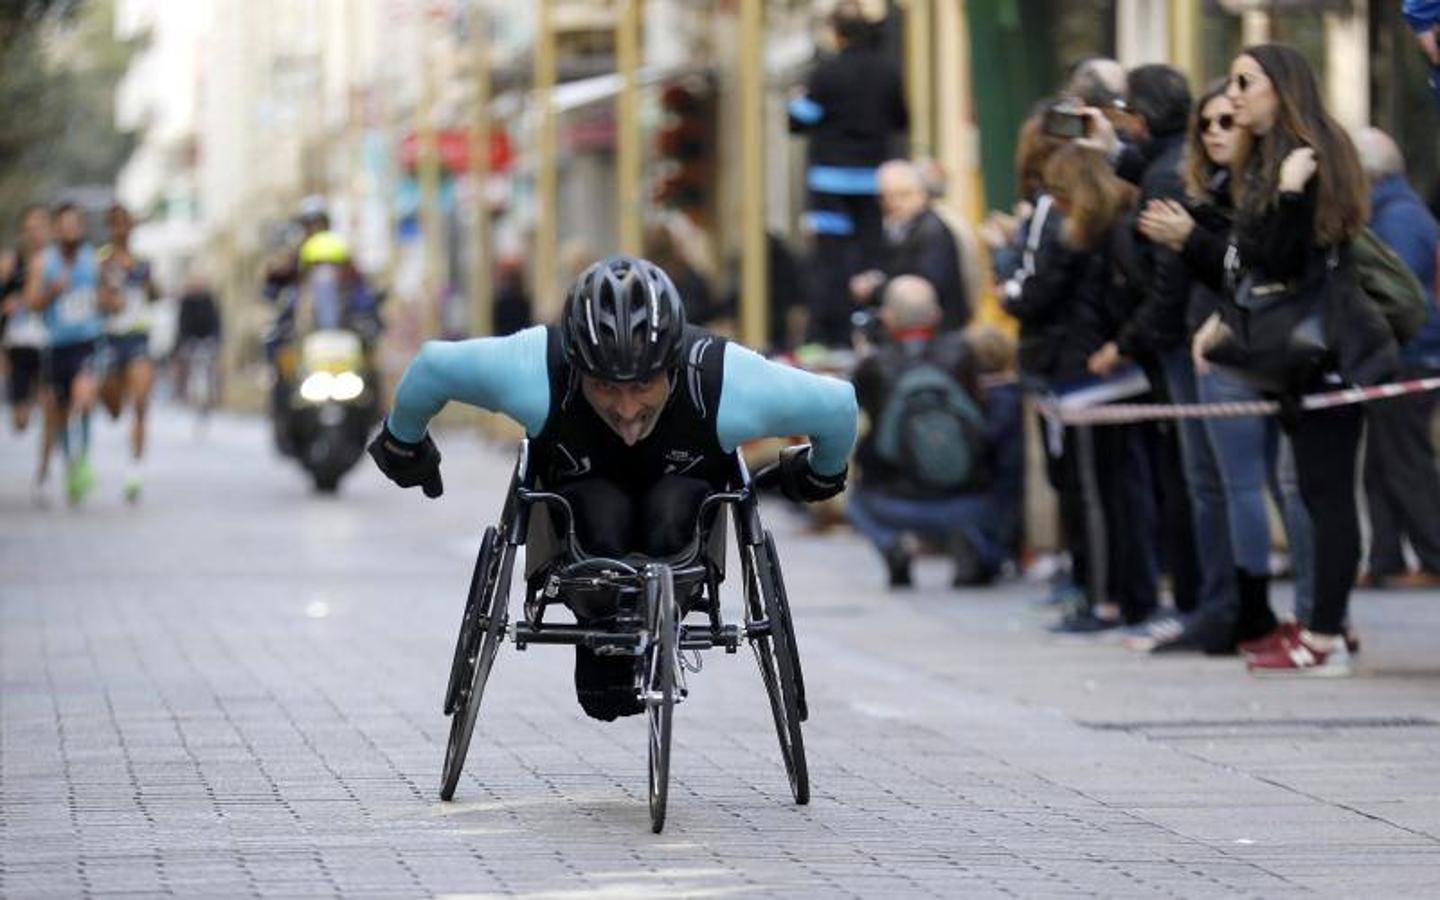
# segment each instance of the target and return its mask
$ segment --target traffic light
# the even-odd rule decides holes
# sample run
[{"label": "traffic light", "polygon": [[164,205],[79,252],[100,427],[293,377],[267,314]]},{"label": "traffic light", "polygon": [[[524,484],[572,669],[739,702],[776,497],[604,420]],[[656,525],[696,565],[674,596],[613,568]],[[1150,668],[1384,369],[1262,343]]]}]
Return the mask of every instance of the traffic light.
[{"label": "traffic light", "polygon": [[655,139],[655,150],[658,163],[652,196],[657,205],[698,214],[709,204],[714,172],[714,95],[709,85],[702,81],[689,80],[684,82],[672,82],[662,89],[660,97],[663,120]]}]

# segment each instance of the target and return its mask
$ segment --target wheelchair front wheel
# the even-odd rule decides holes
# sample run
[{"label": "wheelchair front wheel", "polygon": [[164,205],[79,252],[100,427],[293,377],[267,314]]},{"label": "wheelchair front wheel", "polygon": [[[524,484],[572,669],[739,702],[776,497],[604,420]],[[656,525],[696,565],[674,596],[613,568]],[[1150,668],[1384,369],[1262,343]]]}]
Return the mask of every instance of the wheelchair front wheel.
[{"label": "wheelchair front wheel", "polygon": [[768,623],[768,627],[749,638],[766,688],[783,760],[796,805],[809,804],[810,790],[801,724],[805,716],[802,684],[787,603],[780,580],[778,562],[773,555],[773,541],[767,532],[765,541],[758,546],[747,548],[745,553],[747,617],[751,624]]},{"label": "wheelchair front wheel", "polygon": [[799,721],[803,723],[808,720],[808,708],[802,666],[783,574],[772,533],[765,530],[764,545],[774,577],[776,605],[779,616],[779,624],[793,660],[796,700]]},{"label": "wheelchair front wheel", "polygon": [[447,717],[454,713],[464,690],[468,687],[473,671],[473,663],[479,642],[484,633],[484,627],[477,627],[478,610],[484,604],[490,574],[494,568],[498,536],[495,528],[491,526],[485,530],[467,594],[467,599],[456,641],[449,681],[442,711]]},{"label": "wheelchair front wheel", "polygon": [[649,568],[645,576],[645,598],[651,637],[643,664],[644,680],[642,685],[649,736],[649,807],[652,831],[659,834],[664,828],[668,795],[670,745],[675,695],[675,671],[678,649],[679,619],[674,593],[673,576],[668,566],[657,565]]},{"label": "wheelchair front wheel", "polygon": [[500,645],[503,641],[508,617],[508,598],[510,575],[514,557],[514,547],[501,543],[493,527],[486,531],[472,580],[471,591],[451,673],[451,683],[447,698],[451,721],[443,766],[440,796],[443,801],[452,800],[465,761],[487,680]]}]

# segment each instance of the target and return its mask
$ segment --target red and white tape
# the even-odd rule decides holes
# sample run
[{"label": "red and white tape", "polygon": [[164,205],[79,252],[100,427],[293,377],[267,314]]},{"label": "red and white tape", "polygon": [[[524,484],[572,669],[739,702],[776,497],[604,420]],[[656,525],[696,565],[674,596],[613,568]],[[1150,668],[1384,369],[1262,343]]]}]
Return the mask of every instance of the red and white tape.
[{"label": "red and white tape", "polygon": [[[1114,403],[1079,409],[1063,409],[1052,400],[1041,404],[1041,412],[1054,421],[1067,425],[1125,424],[1146,421],[1205,418],[1223,418],[1272,415],[1280,411],[1280,403],[1273,401],[1250,401],[1195,404],[1134,404]],[[1431,377],[1368,387],[1358,387],[1304,396],[1299,406],[1304,410],[1318,410],[1440,390],[1440,377]]]}]

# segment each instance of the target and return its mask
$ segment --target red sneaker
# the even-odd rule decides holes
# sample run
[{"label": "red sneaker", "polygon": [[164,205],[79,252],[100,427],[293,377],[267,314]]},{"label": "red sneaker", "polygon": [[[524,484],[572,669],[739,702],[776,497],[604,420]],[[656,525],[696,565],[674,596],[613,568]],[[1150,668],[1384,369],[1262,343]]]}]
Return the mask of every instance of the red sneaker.
[{"label": "red sneaker", "polygon": [[1300,632],[1300,626],[1293,620],[1282,620],[1277,624],[1276,628],[1269,633],[1258,638],[1237,643],[1237,648],[1240,653],[1246,655],[1254,655],[1272,652],[1283,649],[1287,642],[1295,639]]},{"label": "red sneaker", "polygon": [[1260,676],[1347,677],[1352,674],[1350,657],[1344,639],[1336,640],[1330,650],[1319,649],[1309,631],[1302,631],[1292,638],[1284,641],[1284,646],[1279,649],[1251,656],[1246,663],[1251,674]]}]

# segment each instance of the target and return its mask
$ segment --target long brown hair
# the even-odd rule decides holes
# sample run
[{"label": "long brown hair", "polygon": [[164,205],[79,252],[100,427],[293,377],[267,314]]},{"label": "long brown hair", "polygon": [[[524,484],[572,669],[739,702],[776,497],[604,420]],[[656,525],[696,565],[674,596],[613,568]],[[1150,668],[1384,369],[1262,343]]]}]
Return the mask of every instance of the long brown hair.
[{"label": "long brown hair", "polygon": [[[1229,79],[1219,79],[1211,84],[1195,103],[1189,125],[1184,161],[1182,165],[1182,175],[1187,193],[1192,199],[1201,202],[1207,201],[1211,183],[1219,168],[1210,158],[1203,141],[1204,135],[1199,121],[1205,109],[1212,101],[1226,96]],[[1239,128],[1240,132],[1238,138],[1242,146],[1238,152],[1242,155],[1248,152],[1249,132]]]},{"label": "long brown hair", "polygon": [[1018,198],[1022,200],[1033,200],[1044,187],[1044,168],[1046,163],[1055,152],[1067,142],[1063,139],[1045,134],[1043,127],[1043,112],[1032,115],[1024,122],[1019,133],[1015,160],[1017,177]]},{"label": "long brown hair", "polygon": [[1083,251],[1096,248],[1117,219],[1134,206],[1138,193],[1136,188],[1118,177],[1100,151],[1070,143],[1058,150],[1045,165],[1044,174],[1047,190],[1066,205],[1065,218],[1061,232],[1062,241],[1070,248]]},{"label": "long brown hair", "polygon": [[1290,151],[1307,146],[1315,151],[1317,159],[1317,204],[1315,220],[1315,239],[1321,246],[1329,246],[1354,238],[1364,228],[1369,216],[1368,185],[1353,144],[1345,130],[1325,111],[1315,73],[1299,50],[1282,44],[1264,44],[1245,49],[1241,55],[1253,58],[1271,82],[1277,99],[1276,122],[1269,132],[1239,150],[1234,169],[1244,175],[1236,180],[1237,203],[1245,219],[1258,219],[1277,202],[1280,166]]}]

